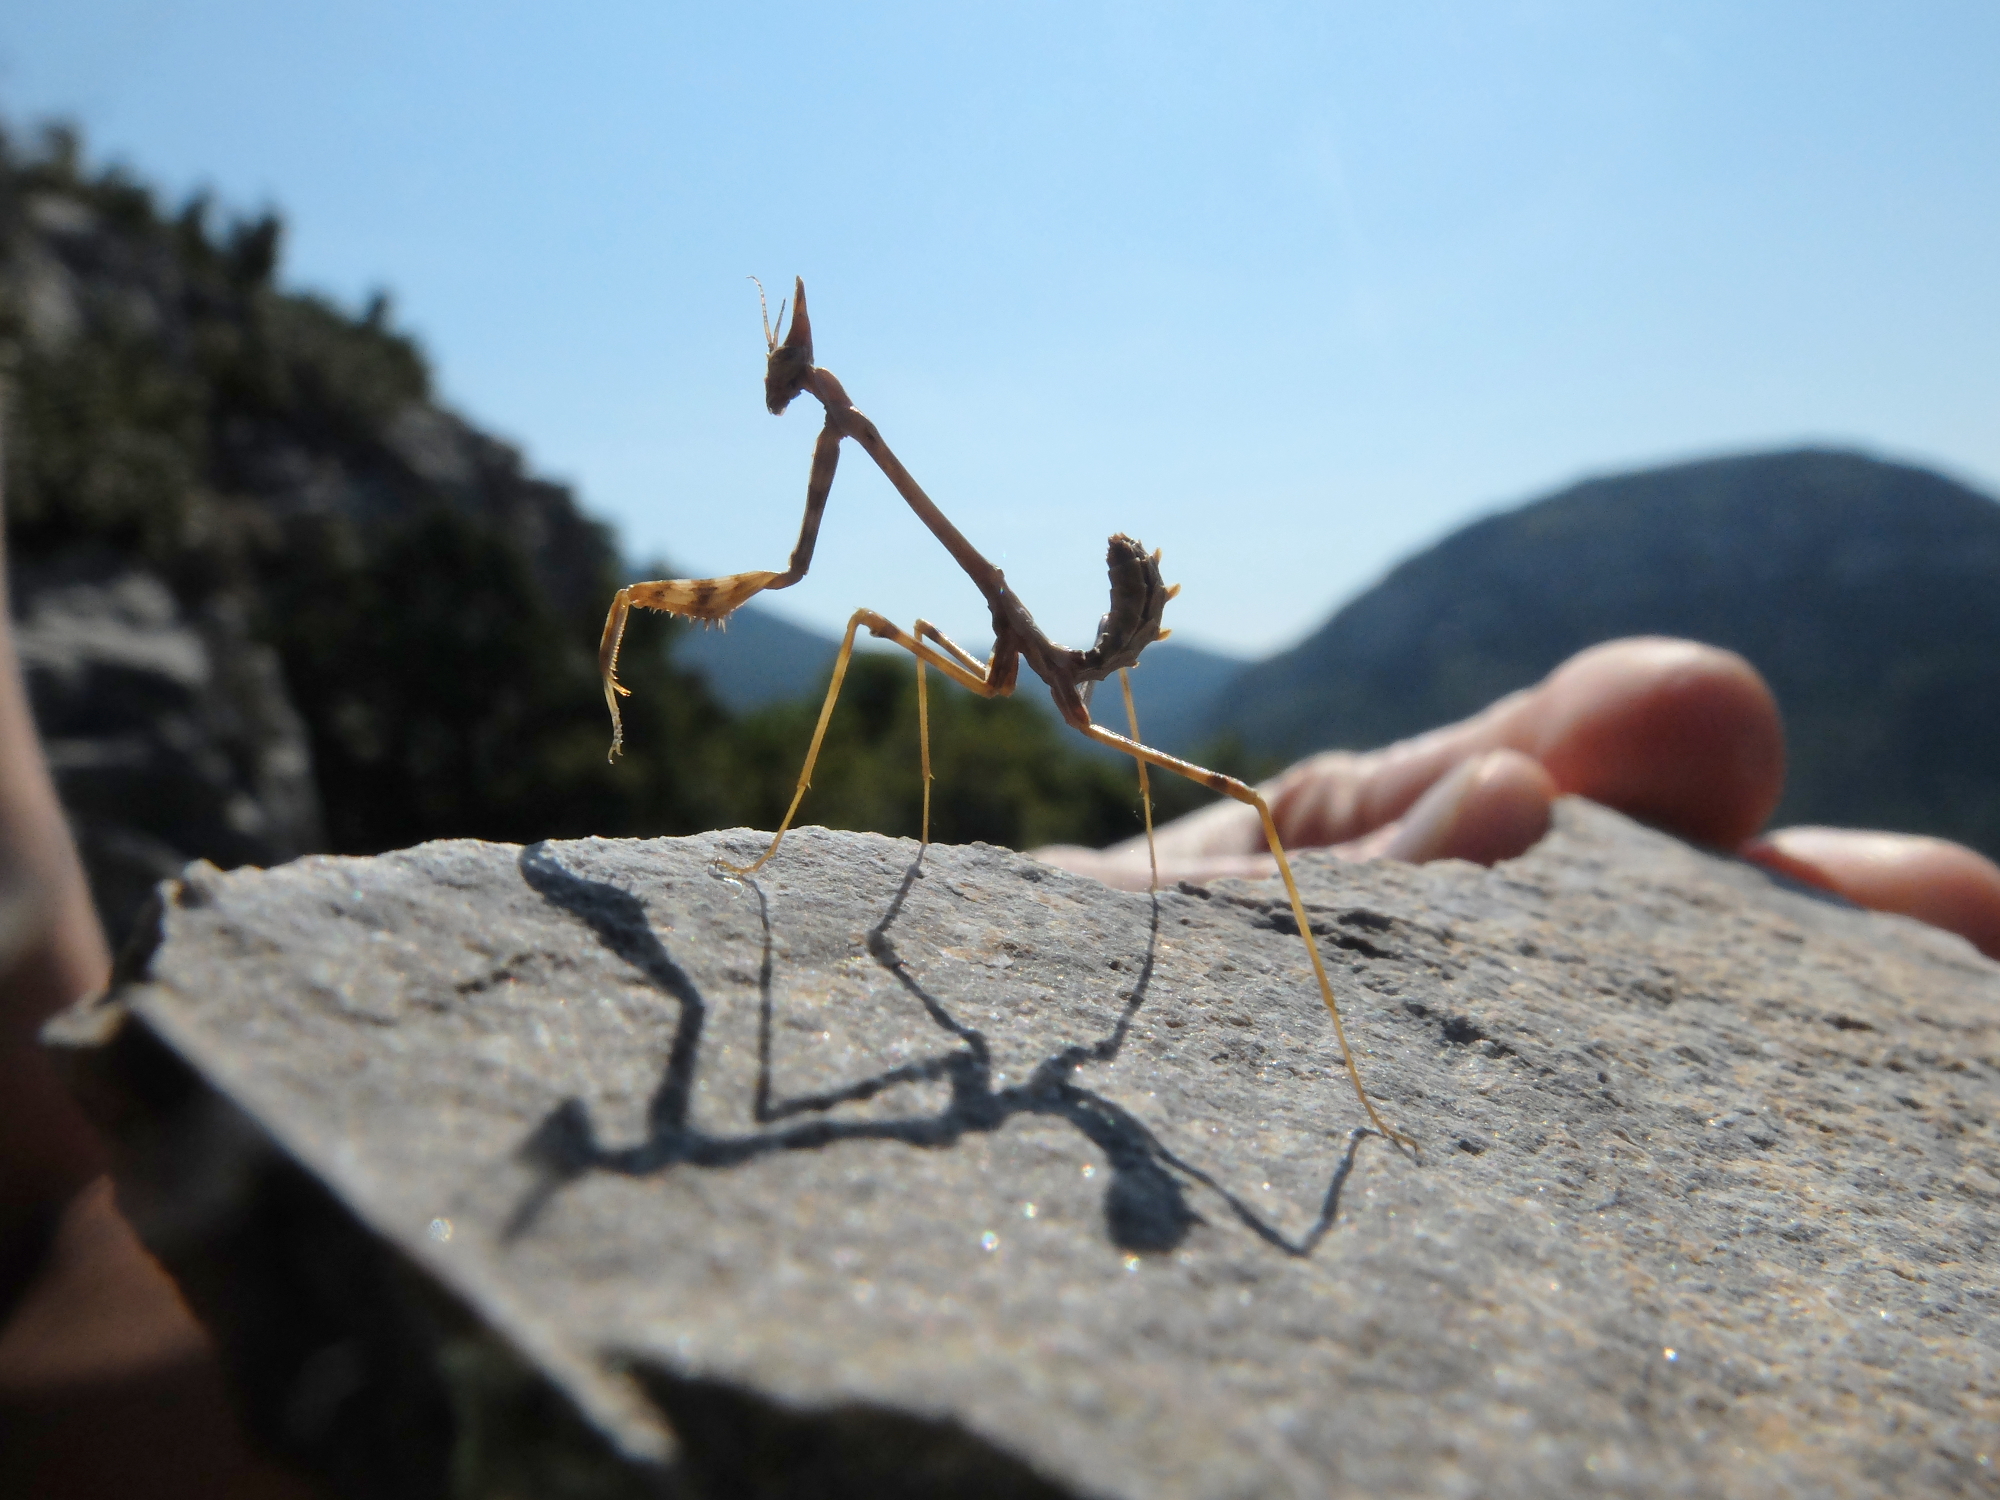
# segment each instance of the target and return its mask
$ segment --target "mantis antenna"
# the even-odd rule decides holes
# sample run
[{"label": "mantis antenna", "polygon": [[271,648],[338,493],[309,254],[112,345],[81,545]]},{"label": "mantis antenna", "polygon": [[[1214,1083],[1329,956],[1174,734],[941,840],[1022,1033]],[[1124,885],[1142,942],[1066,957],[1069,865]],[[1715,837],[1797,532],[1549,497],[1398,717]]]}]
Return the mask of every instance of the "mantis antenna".
[{"label": "mantis antenna", "polygon": [[[1269,806],[1261,794],[1240,780],[1147,746],[1141,740],[1128,675],[1143,649],[1171,633],[1161,625],[1164,607],[1180,590],[1163,582],[1159,556],[1122,533],[1109,539],[1110,607],[1089,650],[1062,647],[1048,639],[994,565],[967,540],[916,482],[832,373],[813,364],[812,333],[802,278],[790,302],[791,326],[779,339],[758,282],[768,354],[764,394],[769,412],[780,415],[801,392],[820,402],[825,420],[815,444],[801,529],[786,568],[703,579],[642,582],[620,589],[612,601],[600,645],[600,667],[613,726],[611,757],[623,750],[616,659],[630,609],[648,609],[705,621],[720,621],[759,592],[790,587],[807,574],[844,439],[854,439],[985,597],[991,614],[995,644],[983,663],[921,618],[907,633],[874,610],[859,609],[850,617],[790,807],[763,854],[746,867],[718,863],[735,875],[749,875],[774,857],[804,798],[861,628],[912,653],[917,663],[924,806],[923,836],[928,844],[930,784],[926,665],[985,698],[1012,695],[1022,661],[1047,685],[1062,718],[1082,735],[1131,756],[1138,765],[1150,856],[1153,852],[1148,766],[1174,773],[1256,809],[1357,1097],[1374,1127],[1392,1142],[1416,1150],[1416,1141],[1385,1123],[1363,1083],[1309,918]],[[1122,736],[1091,721],[1088,690],[1116,673],[1121,682],[1131,734]]]}]

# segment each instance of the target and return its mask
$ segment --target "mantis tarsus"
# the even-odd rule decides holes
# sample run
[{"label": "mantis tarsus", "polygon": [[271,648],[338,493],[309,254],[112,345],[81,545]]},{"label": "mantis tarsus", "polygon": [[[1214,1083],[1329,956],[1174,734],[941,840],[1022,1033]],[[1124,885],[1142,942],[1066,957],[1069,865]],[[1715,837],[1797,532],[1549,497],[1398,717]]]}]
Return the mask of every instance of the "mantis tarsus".
[{"label": "mantis tarsus", "polygon": [[[1163,583],[1157,550],[1149,555],[1137,541],[1120,533],[1109,539],[1110,606],[1088,651],[1058,646],[1042,632],[1000,571],[965,538],[916,482],[830,371],[815,365],[804,287],[795,281],[791,328],[780,340],[766,316],[766,405],[780,415],[802,391],[815,397],[824,408],[825,422],[815,445],[801,530],[785,571],[746,572],[717,578],[642,582],[618,590],[611,605],[600,645],[600,665],[614,729],[611,756],[623,749],[616,662],[629,610],[638,607],[718,623],[760,591],[790,587],[807,574],[844,439],[852,438],[863,448],[985,597],[991,613],[995,644],[983,664],[924,619],[907,633],[875,611],[860,608],[851,615],[791,805],[765,852],[749,866],[722,866],[733,874],[749,875],[772,858],[799,811],[861,627],[916,657],[924,807],[923,840],[928,843],[930,780],[925,664],[984,697],[1011,695],[1023,660],[1045,682],[1063,719],[1081,734],[1135,758],[1151,841],[1148,765],[1181,775],[1257,810],[1358,1098],[1375,1128],[1391,1140],[1413,1148],[1416,1143],[1384,1122],[1364,1087],[1309,920],[1271,811],[1262,795],[1244,782],[1141,744],[1128,674],[1145,647],[1169,634],[1161,625],[1164,607],[1180,588]],[[1120,677],[1131,735],[1119,735],[1091,721],[1087,688],[1115,673]]]}]

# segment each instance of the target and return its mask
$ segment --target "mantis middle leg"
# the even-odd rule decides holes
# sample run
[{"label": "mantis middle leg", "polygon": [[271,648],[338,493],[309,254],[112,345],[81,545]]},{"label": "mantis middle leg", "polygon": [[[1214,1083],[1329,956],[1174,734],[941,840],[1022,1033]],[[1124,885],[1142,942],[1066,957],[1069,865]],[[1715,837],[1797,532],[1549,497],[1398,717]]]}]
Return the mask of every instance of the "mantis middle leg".
[{"label": "mantis middle leg", "polygon": [[[994,683],[990,662],[984,664],[926,620],[919,619],[907,634],[877,612],[861,608],[848,622],[804,763],[788,810],[764,853],[748,866],[738,867],[719,860],[721,867],[736,875],[749,875],[772,859],[797,814],[811,779],[851,658],[858,628],[865,625],[873,635],[911,651],[916,664],[922,798],[921,845],[928,846],[932,777],[929,736],[926,663],[935,665],[963,686],[987,698],[1003,695],[1012,690]],[[1153,884],[1157,887],[1157,864],[1146,760],[1138,759],[1137,764]],[[1138,741],[1138,723],[1127,671],[1120,670],[1121,684],[1133,742]],[[933,641],[943,654],[926,643]]]},{"label": "mantis middle leg", "polygon": [[718,860],[720,867],[735,875],[748,876],[773,858],[796,816],[808,788],[850,662],[858,629],[865,625],[873,636],[888,640],[912,653],[917,662],[923,792],[922,843],[928,844],[931,771],[928,733],[926,664],[937,667],[956,682],[983,697],[998,697],[1012,689],[995,684],[990,663],[982,664],[926,621],[918,620],[912,633],[903,631],[879,613],[863,607],[851,615],[835,662],[828,688],[790,806],[765,852],[743,868]]},{"label": "mantis middle leg", "polygon": [[[1158,863],[1154,834],[1147,760],[1135,756],[1142,803],[1144,825],[1148,850],[1152,890],[1158,890]],[[1142,742],[1130,681],[1129,668],[1120,668],[1119,677],[1131,738],[1134,743]]]}]

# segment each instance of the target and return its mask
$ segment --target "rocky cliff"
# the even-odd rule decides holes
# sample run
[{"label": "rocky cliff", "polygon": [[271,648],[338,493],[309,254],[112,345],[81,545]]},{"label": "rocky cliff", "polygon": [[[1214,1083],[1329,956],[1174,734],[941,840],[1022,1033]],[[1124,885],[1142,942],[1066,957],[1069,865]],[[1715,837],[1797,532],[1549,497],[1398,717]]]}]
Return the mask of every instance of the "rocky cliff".
[{"label": "rocky cliff", "polygon": [[75,138],[55,130],[30,148],[0,136],[0,373],[5,373],[7,545],[11,593],[32,699],[108,925],[122,931],[148,885],[197,855],[226,864],[277,862],[311,848],[374,850],[449,831],[525,837],[556,830],[705,827],[713,811],[712,705],[659,651],[635,650],[628,669],[649,722],[626,765],[606,766],[593,645],[618,566],[611,540],[562,487],[534,478],[516,451],[437,405],[420,351],[394,328],[384,297],[356,314],[278,285],[282,224],[273,216],[222,221],[201,198],[172,213],[119,169],[89,170]]}]

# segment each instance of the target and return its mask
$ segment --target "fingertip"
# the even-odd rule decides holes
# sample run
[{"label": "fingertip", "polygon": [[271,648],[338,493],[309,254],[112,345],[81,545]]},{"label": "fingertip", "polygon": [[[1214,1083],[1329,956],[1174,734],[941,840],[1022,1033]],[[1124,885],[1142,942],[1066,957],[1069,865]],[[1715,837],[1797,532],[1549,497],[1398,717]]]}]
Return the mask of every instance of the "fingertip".
[{"label": "fingertip", "polygon": [[[1335,846],[1370,833],[1383,819],[1370,817],[1368,803],[1372,779],[1382,772],[1382,760],[1345,751],[1323,751],[1295,763],[1264,787],[1272,815],[1288,848]],[[1261,830],[1254,827],[1254,817],[1244,830],[1254,842],[1261,843]]]},{"label": "fingertip", "polygon": [[2000,866],[1964,845],[1929,836],[1818,827],[1781,829],[1743,846],[1743,857],[1778,872],[1833,891],[1864,907],[1901,914],[1962,935],[1989,957],[2000,958]]},{"label": "fingertip", "polygon": [[1735,653],[1695,642],[1658,638],[1613,641],[1581,652],[1556,669],[1523,707],[1522,747],[1546,764],[1561,791],[1584,796],[1704,844],[1732,848],[1756,832],[1775,809],[1783,788],[1785,751],[1781,715],[1769,687],[1751,664]]},{"label": "fingertip", "polygon": [[1448,856],[1488,865],[1521,855],[1541,841],[1550,828],[1554,800],[1561,794],[1552,776],[1538,761],[1517,751],[1501,749],[1484,756],[1462,809],[1452,851]]},{"label": "fingertip", "polygon": [[1558,788],[1547,770],[1533,758],[1515,749],[1498,749],[1469,760],[1434,785],[1413,805],[1381,852],[1387,857],[1416,862],[1455,858],[1487,865],[1525,853],[1547,833]]}]

